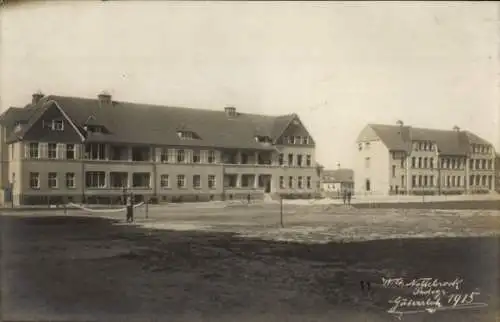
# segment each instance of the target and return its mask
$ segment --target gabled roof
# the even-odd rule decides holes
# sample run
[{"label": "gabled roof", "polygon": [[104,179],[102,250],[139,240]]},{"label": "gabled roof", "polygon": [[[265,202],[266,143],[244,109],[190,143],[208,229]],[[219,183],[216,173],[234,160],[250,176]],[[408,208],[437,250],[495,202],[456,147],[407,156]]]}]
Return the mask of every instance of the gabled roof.
[{"label": "gabled roof", "polygon": [[351,169],[340,168],[342,169],[332,170],[324,170],[322,174],[323,182],[326,183],[349,182],[353,182],[354,175],[354,171]]},{"label": "gabled roof", "polygon": [[[255,141],[255,135],[268,136],[275,142],[294,118],[299,118],[296,114],[277,116],[271,116],[255,114],[239,113],[234,117],[228,117],[224,111],[209,110],[112,101],[111,104],[101,105],[97,99],[50,95],[42,98],[36,106],[29,105],[25,108],[4,113],[3,118],[12,119],[22,116],[27,122],[27,126],[23,130],[24,134],[41,117],[52,101],[56,103],[75,125],[82,135],[86,136],[88,142],[99,142],[162,145],[196,146],[213,147],[240,148],[268,150],[275,148]],[[103,125],[110,134],[86,135],[84,128],[85,124],[90,122],[95,125]],[[202,139],[198,140],[188,140],[179,138],[177,131],[181,125],[196,133]]]},{"label": "gabled roof", "polygon": [[409,126],[374,124],[367,125],[375,132],[382,142],[386,145],[389,150],[396,151],[403,151],[410,152],[412,148],[411,141],[430,141],[436,144],[440,153],[447,155],[466,155],[470,150],[470,144],[480,144],[491,145],[491,143],[468,131],[445,130],[422,128],[417,128]]}]

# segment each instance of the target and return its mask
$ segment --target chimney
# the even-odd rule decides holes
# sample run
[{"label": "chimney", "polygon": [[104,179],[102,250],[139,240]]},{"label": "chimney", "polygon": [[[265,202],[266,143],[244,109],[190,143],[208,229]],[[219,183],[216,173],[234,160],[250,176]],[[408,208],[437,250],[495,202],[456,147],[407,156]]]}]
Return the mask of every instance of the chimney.
[{"label": "chimney", "polygon": [[460,128],[459,127],[455,125],[453,128],[453,131],[458,132],[460,132]]},{"label": "chimney", "polygon": [[336,166],[337,164],[337,169],[340,169],[341,167],[341,166],[340,162],[337,162]]},{"label": "chimney", "polygon": [[44,94],[40,91],[35,92],[37,93],[32,94],[32,105],[36,105],[44,96]]},{"label": "chimney", "polygon": [[106,91],[102,91],[99,95],[98,93],[98,99],[101,106],[111,104],[112,100],[112,98],[111,94]]},{"label": "chimney", "polygon": [[397,124],[398,125],[401,127],[404,125],[403,121],[399,120],[396,122]]},{"label": "chimney", "polygon": [[235,117],[236,115],[236,108],[232,106],[228,106],[224,108],[226,116],[231,117]]}]

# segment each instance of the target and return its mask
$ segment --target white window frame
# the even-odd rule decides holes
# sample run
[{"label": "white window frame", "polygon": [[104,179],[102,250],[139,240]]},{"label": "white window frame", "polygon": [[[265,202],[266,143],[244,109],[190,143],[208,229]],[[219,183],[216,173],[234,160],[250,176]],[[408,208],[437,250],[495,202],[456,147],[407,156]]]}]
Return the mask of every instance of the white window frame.
[{"label": "white window frame", "polygon": [[182,175],[177,175],[177,188],[181,189],[185,189],[186,187],[186,180],[185,175],[181,174]]},{"label": "white window frame", "polygon": [[170,176],[167,174],[162,174],[160,177],[160,187],[163,189],[169,189],[170,187]]},{"label": "white window frame", "polygon": [[297,188],[299,189],[303,189],[303,178],[302,176],[298,176],[297,183]]},{"label": "white window frame", "polygon": [[279,179],[279,185],[280,189],[285,189],[285,183],[284,176],[280,176]]},{"label": "white window frame", "polygon": [[34,142],[30,142],[32,143],[29,143],[29,158],[32,159],[39,159],[40,157],[40,147],[39,143]]},{"label": "white window frame", "polygon": [[195,174],[194,176],[193,174],[192,180],[193,188],[196,189],[201,189],[202,186],[201,181],[201,175],[197,174]]},{"label": "white window frame", "polygon": [[48,172],[47,176],[47,180],[48,188],[51,189],[57,189],[58,187],[58,173],[56,172]]},{"label": "white window frame", "polygon": [[[57,159],[57,144],[55,143],[48,143],[47,146],[47,158],[53,160],[53,159]],[[51,152],[53,152],[53,157],[51,157]],[[52,147],[55,149],[51,150],[51,148]]]},{"label": "white window frame", "polygon": [[306,187],[307,189],[311,189],[312,187],[312,178],[311,176],[307,176],[306,179]]},{"label": "white window frame", "polygon": [[33,189],[40,189],[40,173],[38,172],[30,172],[30,188]]},{"label": "white window frame", "polygon": [[216,189],[216,176],[214,175],[208,175],[208,188],[211,189]]},{"label": "white window frame", "polygon": [[[68,160],[75,160],[76,158],[76,148],[75,144],[66,144],[66,149],[65,158]],[[68,158],[68,154],[71,150],[73,154],[73,156],[72,158]]]},{"label": "white window frame", "polygon": [[[193,150],[192,153],[192,163],[201,163],[201,152],[198,150]],[[197,161],[195,161],[195,157],[197,157]]]},{"label": "white window frame", "polygon": [[160,154],[160,162],[164,163],[168,163],[170,158],[170,154],[168,149],[166,148],[162,148]]},{"label": "white window frame", "polygon": [[177,163],[184,163],[186,159],[186,155],[185,150],[181,149],[179,150],[177,150],[177,154],[176,159]]},{"label": "white window frame", "polygon": [[66,187],[72,189],[76,188],[75,175],[75,173],[71,172],[67,172],[65,176]]}]

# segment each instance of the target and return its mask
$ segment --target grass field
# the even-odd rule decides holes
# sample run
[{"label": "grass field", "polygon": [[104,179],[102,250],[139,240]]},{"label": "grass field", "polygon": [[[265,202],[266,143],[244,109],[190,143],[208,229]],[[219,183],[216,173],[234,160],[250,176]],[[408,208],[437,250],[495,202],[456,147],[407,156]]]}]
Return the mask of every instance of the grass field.
[{"label": "grass field", "polygon": [[[489,306],[479,309],[403,315],[403,321],[485,322],[496,321],[499,306],[500,268],[500,210],[437,210],[359,209],[330,205],[300,206],[287,205],[284,209],[284,228],[279,227],[280,211],[276,205],[255,204],[249,206],[235,204],[229,207],[213,207],[195,208],[186,206],[150,207],[147,219],[144,208],[136,210],[136,225],[124,224],[124,213],[87,214],[73,210],[66,216],[60,210],[35,213],[4,213],[0,216],[2,251],[2,320],[65,321],[221,321],[392,321],[396,318],[388,313],[390,299],[405,292],[380,286],[381,277],[433,277],[448,281],[458,277],[464,279],[463,292],[479,289],[479,300]],[[370,280],[373,286],[371,294],[360,290],[359,280]]]}]

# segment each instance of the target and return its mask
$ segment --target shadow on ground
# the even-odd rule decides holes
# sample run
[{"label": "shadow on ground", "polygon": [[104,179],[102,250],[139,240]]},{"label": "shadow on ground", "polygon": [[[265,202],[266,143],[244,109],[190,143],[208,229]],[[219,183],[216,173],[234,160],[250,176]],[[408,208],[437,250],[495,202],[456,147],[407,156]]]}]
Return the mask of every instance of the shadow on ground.
[{"label": "shadow on ground", "polygon": [[[2,320],[44,320],[147,321],[155,319],[178,321],[361,321],[390,321],[395,319],[386,312],[390,307],[388,300],[404,293],[400,290],[383,288],[379,283],[382,277],[404,277],[408,278],[431,277],[449,280],[459,277],[465,280],[461,292],[480,291],[479,300],[489,304],[488,308],[409,315],[404,317],[405,321],[494,322],[498,305],[499,271],[499,238],[451,238],[384,240],[352,243],[304,244],[243,238],[230,233],[187,231],[151,230],[99,218],[64,216],[53,217],[0,216],[2,255]],[[373,290],[370,294],[360,289],[360,280],[371,281]]]}]

